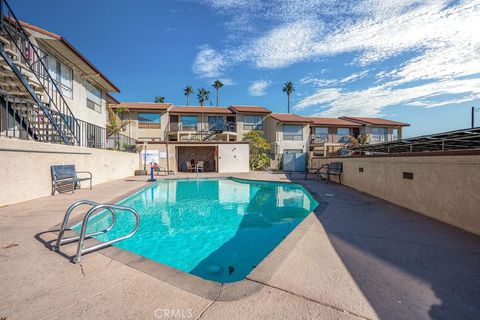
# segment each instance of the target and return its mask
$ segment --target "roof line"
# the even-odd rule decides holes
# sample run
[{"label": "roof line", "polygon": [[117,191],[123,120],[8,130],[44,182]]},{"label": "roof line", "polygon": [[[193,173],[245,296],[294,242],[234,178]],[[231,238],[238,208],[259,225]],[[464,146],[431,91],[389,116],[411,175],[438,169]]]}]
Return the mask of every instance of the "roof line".
[{"label": "roof line", "polygon": [[107,92],[107,96],[112,99],[115,103],[120,104],[119,100],[118,100],[110,94]]},{"label": "roof line", "polygon": [[[353,122],[361,123],[363,124],[378,125],[380,124],[375,123],[371,121],[365,120],[363,119],[370,119],[367,117],[354,117],[346,116],[342,116],[338,118],[340,119],[347,120]],[[410,124],[402,122],[380,118],[369,118],[372,119],[379,119],[385,121],[392,122],[394,123],[389,124],[385,123],[381,124],[379,125],[389,126],[410,126]]]},{"label": "roof line", "polygon": [[118,92],[121,90],[110,80],[81,53],[69,42],[63,37],[57,34],[39,27],[23,21],[19,21],[22,26],[53,38],[60,41],[64,44],[80,58],[99,75],[108,83]]}]

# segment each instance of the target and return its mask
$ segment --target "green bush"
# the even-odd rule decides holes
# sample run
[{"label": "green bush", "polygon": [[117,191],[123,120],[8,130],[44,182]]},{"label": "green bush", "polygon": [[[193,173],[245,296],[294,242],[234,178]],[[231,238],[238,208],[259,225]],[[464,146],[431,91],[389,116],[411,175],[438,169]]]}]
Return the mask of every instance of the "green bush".
[{"label": "green bush", "polygon": [[249,142],[250,155],[249,160],[250,169],[253,170],[263,169],[269,167],[270,159],[268,154],[270,150],[270,146],[264,136],[262,131],[253,130],[244,135],[242,140]]}]

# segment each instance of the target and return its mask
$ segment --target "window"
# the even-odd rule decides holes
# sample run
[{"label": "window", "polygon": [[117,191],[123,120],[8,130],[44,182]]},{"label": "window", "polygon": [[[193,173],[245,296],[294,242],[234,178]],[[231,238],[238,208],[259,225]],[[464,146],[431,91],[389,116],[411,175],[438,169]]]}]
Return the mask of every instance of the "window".
[{"label": "window", "polygon": [[350,140],[349,135],[350,137],[350,128],[337,128],[337,133],[338,143],[348,143]]},{"label": "window", "polygon": [[398,130],[397,128],[393,128],[392,131],[392,140],[398,140],[399,136],[398,138]]},{"label": "window", "polygon": [[47,68],[51,76],[54,80],[57,86],[61,91],[64,96],[73,99],[73,72],[71,68],[62,63],[51,56],[47,56],[46,62],[47,64]]},{"label": "window", "polygon": [[209,130],[219,131],[223,131],[224,127],[224,120],[223,116],[208,116],[208,124]]},{"label": "window", "polygon": [[316,143],[321,143],[328,142],[328,128],[320,127],[315,127],[314,130],[314,139]]},{"label": "window", "polygon": [[197,130],[198,118],[197,116],[182,116],[181,119],[182,126],[182,130],[187,131],[195,131]]},{"label": "window", "polygon": [[161,115],[157,113],[139,113],[138,116],[138,123],[139,121],[138,127],[141,128],[160,128],[160,121]]},{"label": "window", "polygon": [[102,112],[102,92],[89,82],[86,82],[86,89],[87,93],[86,97],[87,107],[100,113]]},{"label": "window", "polygon": [[303,126],[301,125],[283,125],[283,140],[303,140]]},{"label": "window", "polygon": [[244,130],[263,130],[263,127],[262,116],[258,115],[244,115],[243,120],[243,126]]},{"label": "window", "polygon": [[388,141],[388,129],[386,128],[372,128],[371,133],[371,141],[374,142],[383,142]]}]

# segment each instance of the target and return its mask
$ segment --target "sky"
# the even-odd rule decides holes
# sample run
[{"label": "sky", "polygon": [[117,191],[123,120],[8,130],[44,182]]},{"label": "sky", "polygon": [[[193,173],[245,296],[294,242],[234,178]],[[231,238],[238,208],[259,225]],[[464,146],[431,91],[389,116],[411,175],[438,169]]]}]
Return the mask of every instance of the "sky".
[{"label": "sky", "polygon": [[478,107],[476,126],[480,126],[480,0],[355,0],[280,0],[272,1],[250,0],[162,0],[158,1],[92,0],[72,1],[50,0],[16,0],[9,2],[18,18],[61,35],[76,47],[122,90],[115,97],[121,101],[153,101],[155,96],[166,96],[166,101],[178,105],[185,105],[184,87],[189,84],[196,90],[203,87],[210,91],[211,104],[215,105],[215,89],[211,87],[214,80],[219,79],[225,84],[220,91],[220,105],[259,105],[281,113],[287,112],[287,98],[282,88],[285,81],[293,81],[295,90],[291,98],[292,112],[301,115],[312,115],[329,117],[348,116],[382,117],[412,124],[404,131],[407,137],[470,127],[471,107]]}]

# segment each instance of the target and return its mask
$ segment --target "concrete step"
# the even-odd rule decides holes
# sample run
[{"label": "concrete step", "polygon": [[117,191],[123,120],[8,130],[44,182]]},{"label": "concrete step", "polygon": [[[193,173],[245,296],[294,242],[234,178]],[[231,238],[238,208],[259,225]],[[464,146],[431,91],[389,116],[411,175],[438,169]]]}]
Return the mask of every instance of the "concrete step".
[{"label": "concrete step", "polygon": [[10,41],[6,38],[4,36],[0,35],[0,42],[4,44],[5,45],[11,44],[10,43]]},{"label": "concrete step", "polygon": [[18,53],[15,51],[9,48],[5,48],[4,51],[11,56],[15,58],[19,57],[18,56]]}]

